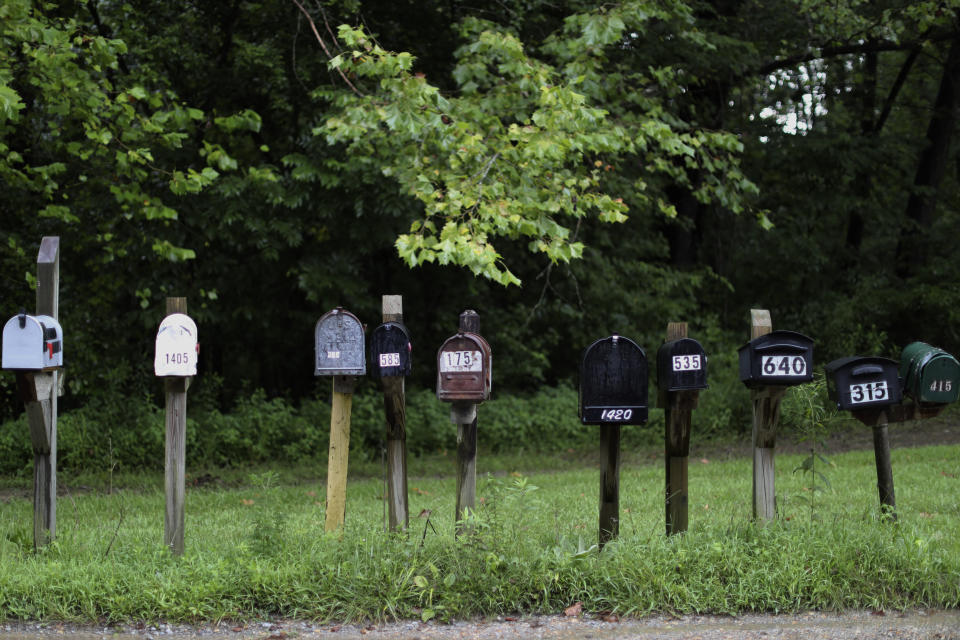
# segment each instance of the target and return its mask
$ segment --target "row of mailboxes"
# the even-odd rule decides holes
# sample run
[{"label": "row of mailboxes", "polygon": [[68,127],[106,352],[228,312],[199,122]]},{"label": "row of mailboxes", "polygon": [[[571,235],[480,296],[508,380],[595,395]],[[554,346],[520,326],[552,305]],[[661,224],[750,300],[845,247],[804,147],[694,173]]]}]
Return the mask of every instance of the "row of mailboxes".
[{"label": "row of mailboxes", "polygon": [[[492,389],[492,355],[489,343],[477,333],[461,332],[447,339],[437,352],[437,395],[440,400],[479,403],[489,399]],[[367,373],[366,343],[363,325],[355,315],[341,308],[336,308],[323,315],[316,324],[315,333],[316,356],[315,375],[336,375],[359,376]],[[412,371],[412,345],[407,328],[400,322],[386,322],[376,328],[370,336],[370,369],[373,377],[406,376]]]},{"label": "row of mailboxes", "polygon": [[[644,424],[648,417],[648,366],[645,351],[632,340],[617,334],[596,341],[585,349],[580,370],[579,411],[582,424]],[[657,354],[657,374],[659,388],[670,392],[707,389],[706,354],[698,341],[687,337],[663,343]]]},{"label": "row of mailboxes", "polygon": [[52,370],[63,366],[63,341],[62,328],[55,318],[44,315],[28,315],[23,311],[8,320],[4,326],[2,336],[2,368],[10,370],[33,371]]},{"label": "row of mailboxes", "polygon": [[877,408],[901,403],[905,394],[921,406],[935,406],[956,402],[960,388],[960,364],[955,357],[942,350],[921,342],[913,342],[902,350],[900,362],[888,358],[876,357],[846,357],[834,361],[825,366],[829,397],[836,402],[839,409],[853,411]]}]

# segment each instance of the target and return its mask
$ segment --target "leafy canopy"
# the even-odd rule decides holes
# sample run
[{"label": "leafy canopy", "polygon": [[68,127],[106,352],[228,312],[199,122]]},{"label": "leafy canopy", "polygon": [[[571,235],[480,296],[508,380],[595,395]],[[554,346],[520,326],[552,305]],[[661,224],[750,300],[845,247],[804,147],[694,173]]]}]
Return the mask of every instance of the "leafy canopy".
[{"label": "leafy canopy", "polygon": [[[411,268],[423,263],[456,264],[505,285],[520,283],[495,246],[495,238],[524,239],[530,252],[546,255],[554,263],[580,258],[584,249],[570,225],[590,216],[605,222],[624,222],[629,202],[650,213],[674,216],[676,212],[658,190],[672,183],[690,184],[689,171],[699,172],[695,197],[741,211],[745,196],[756,189],[736,167],[741,145],[732,134],[695,129],[668,110],[668,101],[681,86],[670,66],[649,67],[642,74],[632,70],[641,53],[642,35],[652,25],[668,20],[697,46],[709,48],[707,41],[697,36],[684,3],[625,2],[611,8],[569,17],[560,33],[552,35],[536,56],[508,29],[477,18],[467,18],[459,25],[465,44],[457,50],[453,78],[456,90],[446,93],[415,70],[412,54],[386,51],[362,29],[341,25],[337,34],[346,51],[330,59],[330,67],[357,81],[356,86],[327,93],[334,103],[333,114],[312,131],[332,145],[342,145],[347,169],[390,176],[423,205],[423,216],[395,241],[398,253]],[[653,193],[647,194],[650,176],[655,176]]]}]

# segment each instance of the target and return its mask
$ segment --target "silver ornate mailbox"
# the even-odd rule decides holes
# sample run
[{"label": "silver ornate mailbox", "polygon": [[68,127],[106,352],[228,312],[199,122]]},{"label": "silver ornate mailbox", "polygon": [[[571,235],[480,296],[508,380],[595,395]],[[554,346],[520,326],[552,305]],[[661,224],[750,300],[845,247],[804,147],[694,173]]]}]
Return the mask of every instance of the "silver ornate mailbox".
[{"label": "silver ornate mailbox", "polygon": [[354,376],[366,375],[366,367],[364,329],[358,318],[340,306],[323,315],[316,324],[315,333],[316,360],[315,375]]},{"label": "silver ornate mailbox", "polygon": [[55,318],[44,315],[32,316],[22,312],[7,321],[2,333],[2,368],[12,370],[38,371],[55,369],[63,366],[63,351],[62,328]]}]

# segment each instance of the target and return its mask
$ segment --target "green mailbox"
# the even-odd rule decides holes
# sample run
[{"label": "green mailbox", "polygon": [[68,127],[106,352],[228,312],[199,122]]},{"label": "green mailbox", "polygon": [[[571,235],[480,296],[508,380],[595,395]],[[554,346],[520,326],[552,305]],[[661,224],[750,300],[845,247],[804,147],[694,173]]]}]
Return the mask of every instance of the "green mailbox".
[{"label": "green mailbox", "polygon": [[922,342],[914,342],[904,348],[901,355],[899,374],[904,384],[904,392],[921,405],[938,405],[956,402],[960,393],[960,363],[955,357],[943,350]]}]

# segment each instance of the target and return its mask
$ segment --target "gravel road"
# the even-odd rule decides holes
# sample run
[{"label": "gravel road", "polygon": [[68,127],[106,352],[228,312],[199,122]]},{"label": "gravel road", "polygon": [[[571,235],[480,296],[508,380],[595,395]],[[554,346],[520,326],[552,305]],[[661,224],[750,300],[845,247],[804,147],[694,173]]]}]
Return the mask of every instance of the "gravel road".
[{"label": "gravel road", "polygon": [[903,612],[884,612],[807,613],[792,615],[688,616],[677,618],[660,616],[634,619],[550,616],[507,618],[485,621],[442,623],[399,622],[382,625],[344,625],[283,621],[248,623],[239,627],[230,623],[196,627],[179,625],[100,627],[79,627],[61,623],[39,624],[0,623],[0,636],[5,640],[49,640],[54,637],[72,640],[182,640],[190,638],[209,640],[288,640],[329,638],[333,640],[488,640],[511,639],[600,640],[627,639],[650,640],[696,639],[701,640],[769,640],[773,639],[836,640],[896,639],[903,640],[960,640],[960,610],[922,610]]}]

